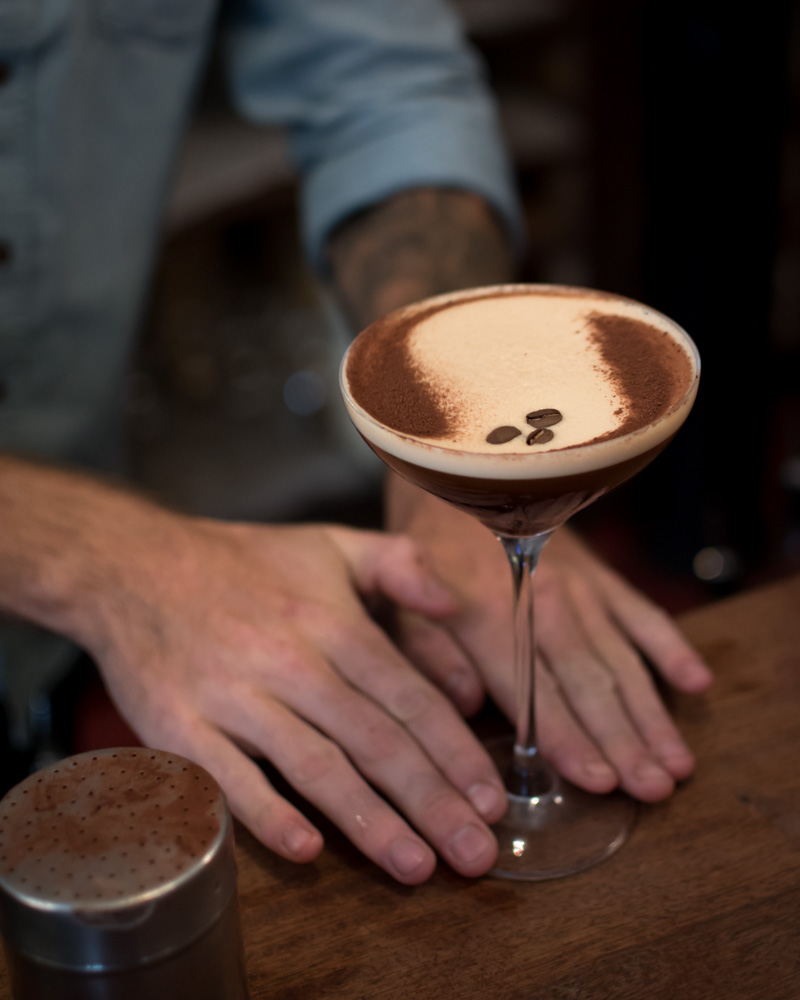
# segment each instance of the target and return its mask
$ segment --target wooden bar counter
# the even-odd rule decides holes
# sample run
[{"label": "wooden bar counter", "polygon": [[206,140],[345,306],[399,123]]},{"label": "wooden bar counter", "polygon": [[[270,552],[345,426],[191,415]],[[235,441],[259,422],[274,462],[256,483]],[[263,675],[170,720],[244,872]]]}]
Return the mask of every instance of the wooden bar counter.
[{"label": "wooden bar counter", "polygon": [[[326,824],[327,849],[315,864],[299,868],[273,856],[241,828],[237,828],[240,903],[252,1000],[448,1000],[796,1000],[800,995],[800,576],[784,582],[723,601],[683,617],[682,626],[716,672],[715,684],[703,697],[676,699],[675,714],[698,758],[697,773],[666,802],[642,808],[630,841],[614,856],[589,872],[551,882],[517,883],[486,878],[468,882],[441,865],[430,882],[414,889],[400,886],[359,855]],[[10,997],[5,969],[0,966],[0,999]]]}]

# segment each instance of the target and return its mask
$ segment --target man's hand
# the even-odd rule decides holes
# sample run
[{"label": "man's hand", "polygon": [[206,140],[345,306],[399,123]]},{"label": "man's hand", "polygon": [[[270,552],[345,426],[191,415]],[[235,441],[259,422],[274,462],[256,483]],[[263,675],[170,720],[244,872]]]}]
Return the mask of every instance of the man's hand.
[{"label": "man's hand", "polygon": [[[695,761],[659,696],[644,657],[668,683],[685,692],[702,692],[711,681],[711,673],[668,616],[596,557],[569,530],[561,528],[547,543],[534,579],[537,659],[537,713],[539,737],[544,753],[565,777],[590,791],[605,792],[617,785],[644,801],[656,801],[670,795],[676,781],[688,777]],[[392,530],[404,530],[417,540],[437,572],[459,596],[462,610],[456,615],[438,623],[416,613],[402,612],[398,617],[398,642],[402,650],[468,715],[477,710],[487,690],[510,718],[516,717],[512,672],[512,584],[506,557],[488,528],[392,475],[387,494],[387,520]]]},{"label": "man's hand", "polygon": [[[488,758],[446,699],[410,667],[371,619],[357,595],[388,598],[433,617],[452,611],[452,598],[419,564],[409,540],[330,527],[281,528],[228,525],[207,521],[183,525],[185,551],[179,568],[147,602],[147,630],[138,611],[114,625],[113,639],[100,654],[106,682],[121,711],[149,744],[176,750],[206,766],[219,780],[235,813],[269,848],[293,860],[309,860],[321,850],[322,838],[301,813],[279,796],[237,745],[271,761],[291,785],[331,819],[368,856],[401,881],[413,883],[429,877],[436,862],[429,843],[461,874],[481,875],[494,860],[494,841],[476,809],[493,821],[503,813],[502,786]],[[395,810],[370,785],[389,796]]]},{"label": "man's hand", "polygon": [[323,839],[309,821],[269,785],[249,753],[266,756],[296,790],[337,824],[359,849],[401,882],[418,884],[433,872],[436,851],[462,875],[484,874],[494,860],[497,846],[487,826],[505,811],[505,795],[494,766],[451,703],[406,661],[370,617],[364,602],[386,600],[432,619],[454,612],[453,597],[421,563],[416,547],[405,538],[324,526],[274,527],[228,524],[176,515],[142,499],[74,475],[10,462],[0,464],[0,510],[14,530],[4,535],[0,563],[0,606],[70,636],[92,654],[120,711],[147,744],[183,754],[206,767],[219,781],[235,814],[271,849],[291,860],[308,861],[319,853]]}]

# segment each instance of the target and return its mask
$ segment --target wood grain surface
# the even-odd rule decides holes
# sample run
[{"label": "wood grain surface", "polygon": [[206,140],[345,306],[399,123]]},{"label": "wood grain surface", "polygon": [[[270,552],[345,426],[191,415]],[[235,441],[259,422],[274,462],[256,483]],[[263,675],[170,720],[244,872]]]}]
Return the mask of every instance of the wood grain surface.
[{"label": "wood grain surface", "polygon": [[[317,863],[300,868],[273,856],[240,827],[237,831],[240,902],[252,1000],[407,1000],[607,1000],[796,1000],[800,995],[800,576],[776,585],[723,601],[682,618],[682,625],[716,672],[715,684],[704,697],[675,699],[675,714],[698,758],[697,774],[664,803],[642,808],[632,838],[616,855],[590,871],[562,880],[528,884],[486,878],[469,882],[441,865],[430,882],[416,888],[401,887],[356,853],[338,833],[320,819],[328,845]],[[0,999],[10,996],[5,968],[0,966]]]}]

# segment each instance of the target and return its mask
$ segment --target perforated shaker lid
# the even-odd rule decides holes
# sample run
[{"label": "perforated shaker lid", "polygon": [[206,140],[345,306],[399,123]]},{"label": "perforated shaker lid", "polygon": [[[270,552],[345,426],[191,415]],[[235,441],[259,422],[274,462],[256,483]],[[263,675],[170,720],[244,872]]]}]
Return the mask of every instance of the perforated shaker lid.
[{"label": "perforated shaker lid", "polygon": [[75,755],[27,777],[0,801],[0,930],[9,945],[36,960],[71,969],[109,970],[127,968],[165,956],[191,942],[217,919],[237,888],[231,820],[220,787],[203,768],[179,756],[152,749],[118,748]]}]

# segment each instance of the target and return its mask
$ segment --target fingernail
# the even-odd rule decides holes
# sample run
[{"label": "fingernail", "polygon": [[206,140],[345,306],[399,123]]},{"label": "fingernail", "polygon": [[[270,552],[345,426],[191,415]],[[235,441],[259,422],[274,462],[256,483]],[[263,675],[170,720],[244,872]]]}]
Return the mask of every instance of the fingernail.
[{"label": "fingernail", "polygon": [[710,684],[714,678],[713,672],[703,663],[697,663],[694,668],[693,673],[696,680],[704,684]]},{"label": "fingernail", "polygon": [[492,784],[481,782],[475,784],[468,789],[467,796],[475,808],[482,816],[487,816],[495,812],[504,794]]},{"label": "fingernail", "polygon": [[657,753],[661,759],[668,768],[672,768],[678,771],[678,777],[682,778],[688,775],[694,767],[695,761],[694,756],[688,748],[682,744],[671,742],[663,744],[657,748]]},{"label": "fingernail", "polygon": [[673,741],[667,741],[658,746],[658,753],[662,758],[681,759],[691,758],[692,754],[684,744]]},{"label": "fingernail", "polygon": [[642,780],[666,779],[671,780],[663,768],[654,762],[650,761],[643,761],[634,768],[634,773],[636,777]]},{"label": "fingernail", "polygon": [[688,684],[692,686],[696,685],[704,687],[712,682],[714,675],[708,666],[701,660],[689,660],[684,664],[683,673],[684,683]]},{"label": "fingernail", "polygon": [[302,827],[296,826],[288,830],[283,838],[284,844],[289,852],[296,855],[303,854],[317,835],[309,831]]},{"label": "fingernail", "polygon": [[484,832],[474,825],[466,825],[450,840],[450,847],[453,855],[460,861],[464,863],[469,863],[475,860],[486,851],[490,845],[488,837]]},{"label": "fingernail", "polygon": [[390,856],[392,864],[401,875],[410,875],[421,865],[426,858],[426,852],[423,846],[416,841],[406,838],[401,838],[393,842],[390,849]]}]

